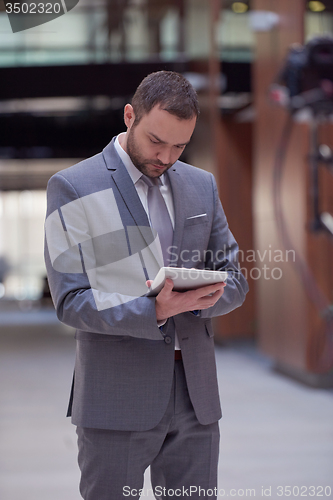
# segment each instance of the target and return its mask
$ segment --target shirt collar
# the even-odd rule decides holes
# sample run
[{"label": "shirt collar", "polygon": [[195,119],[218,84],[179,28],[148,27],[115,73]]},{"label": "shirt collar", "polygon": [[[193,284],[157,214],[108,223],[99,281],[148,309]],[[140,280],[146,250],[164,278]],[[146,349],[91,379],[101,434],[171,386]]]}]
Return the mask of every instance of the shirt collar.
[{"label": "shirt collar", "polygon": [[[118,154],[129,174],[134,184],[136,184],[139,179],[141,178],[142,174],[135,166],[132,161],[128,154],[124,150],[120,144],[119,139],[119,137],[125,134],[125,132],[123,132],[116,137],[114,145],[116,150]],[[165,177],[163,173],[160,177],[162,183],[164,186],[165,181]]]}]

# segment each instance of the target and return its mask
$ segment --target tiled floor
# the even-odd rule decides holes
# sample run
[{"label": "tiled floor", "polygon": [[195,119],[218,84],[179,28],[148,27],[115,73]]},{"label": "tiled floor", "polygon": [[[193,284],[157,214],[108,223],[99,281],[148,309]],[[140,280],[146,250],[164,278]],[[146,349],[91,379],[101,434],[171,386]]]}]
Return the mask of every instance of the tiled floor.
[{"label": "tiled floor", "polygon": [[[262,498],[269,496],[273,499],[302,497],[311,498],[333,498],[333,392],[308,388],[272,372],[268,362],[250,350],[238,350],[234,348],[217,348],[216,352],[224,417],[221,421],[221,452],[219,470],[219,498],[230,497],[238,499],[243,497]],[[0,500],[79,500],[78,486],[79,474],[76,462],[76,436],[74,428],[64,416],[71,382],[75,344],[70,332],[57,323],[51,314],[42,317],[35,313],[12,317],[2,313],[0,335]],[[146,477],[144,498],[153,498],[149,492],[149,472]]]}]

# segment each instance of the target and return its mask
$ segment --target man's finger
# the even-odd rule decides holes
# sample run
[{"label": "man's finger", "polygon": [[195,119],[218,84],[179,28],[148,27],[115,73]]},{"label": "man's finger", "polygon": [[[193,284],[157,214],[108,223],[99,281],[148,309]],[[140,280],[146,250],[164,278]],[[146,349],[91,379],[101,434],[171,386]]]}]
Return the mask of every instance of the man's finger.
[{"label": "man's finger", "polygon": [[163,288],[163,290],[170,291],[172,291],[174,285],[173,281],[169,278],[167,278]]},{"label": "man's finger", "polygon": [[158,296],[160,295],[163,299],[164,300],[166,299],[165,295],[167,295],[171,293],[174,285],[173,281],[169,278],[167,278],[165,283],[163,287],[159,293]]},{"label": "man's finger", "polygon": [[198,309],[203,309],[211,307],[218,301],[223,294],[224,292],[224,287],[220,290],[219,290],[212,294],[201,297],[198,301]]},{"label": "man's finger", "polygon": [[194,291],[198,297],[204,297],[204,296],[213,294],[218,291],[221,290],[223,290],[226,285],[226,283],[222,282],[217,284],[212,285],[208,285],[203,287],[201,287],[195,290]]}]

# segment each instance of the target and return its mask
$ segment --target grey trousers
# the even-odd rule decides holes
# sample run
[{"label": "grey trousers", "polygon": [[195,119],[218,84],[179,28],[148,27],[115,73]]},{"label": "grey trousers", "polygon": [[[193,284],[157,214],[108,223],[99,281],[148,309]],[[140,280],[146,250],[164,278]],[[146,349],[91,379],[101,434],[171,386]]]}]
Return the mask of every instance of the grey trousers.
[{"label": "grey trousers", "polygon": [[[142,432],[104,430],[77,427],[79,453],[78,461],[81,472],[80,492],[84,500],[105,500],[138,499],[143,486],[143,477],[145,469],[150,465],[152,488],[156,499],[186,498],[197,499],[216,499],[218,454],[219,446],[219,431],[218,422],[208,425],[200,424],[195,415],[189,396],[182,361],[176,361],[173,386],[169,403],[165,414],[160,423],[153,429]],[[143,499],[148,493],[142,492]]]}]

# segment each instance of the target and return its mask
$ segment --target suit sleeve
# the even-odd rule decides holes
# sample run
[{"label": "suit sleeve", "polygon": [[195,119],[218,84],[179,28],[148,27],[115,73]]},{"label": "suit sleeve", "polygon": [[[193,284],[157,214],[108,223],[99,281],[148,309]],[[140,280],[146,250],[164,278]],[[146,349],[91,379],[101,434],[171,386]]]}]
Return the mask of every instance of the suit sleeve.
[{"label": "suit sleeve", "polygon": [[228,313],[240,306],[241,306],[249,289],[245,278],[239,269],[238,256],[238,245],[228,226],[227,220],[220,201],[216,184],[214,177],[212,175],[212,183],[214,206],[214,215],[210,237],[208,247],[206,254],[209,257],[205,263],[206,268],[214,270],[228,271],[227,285],[222,296],[214,306],[205,310],[200,311],[200,318],[210,318]]},{"label": "suit sleeve", "polygon": [[[105,261],[97,271],[96,254],[103,260],[108,243],[114,245],[125,237],[120,230],[113,234],[99,234],[97,238],[92,238],[88,211],[94,213],[95,205],[105,194],[101,192],[94,198],[80,197],[71,182],[61,174],[57,174],[49,180],[47,191],[47,214],[45,226],[45,259],[50,289],[57,315],[60,321],[79,330],[110,335],[120,335],[152,340],[164,340],[157,325],[155,307],[155,298],[142,296],[127,285],[127,293],[108,290],[108,276],[113,276],[111,270],[117,276],[118,263],[105,265]],[[96,224],[104,225],[97,211],[95,215]],[[146,290],[144,277],[140,281],[141,290]],[[122,290],[123,280],[119,278],[118,283]],[[90,204],[87,212],[87,199]],[[108,214],[112,218],[117,214]],[[100,256],[102,248],[104,253]],[[131,262],[128,258],[129,267]],[[109,274],[105,273],[105,268]]]}]

